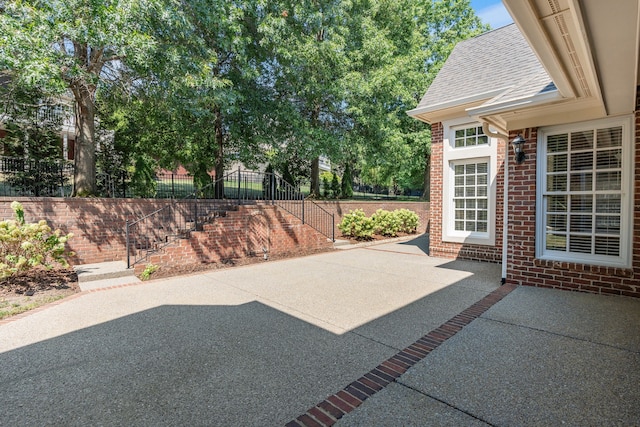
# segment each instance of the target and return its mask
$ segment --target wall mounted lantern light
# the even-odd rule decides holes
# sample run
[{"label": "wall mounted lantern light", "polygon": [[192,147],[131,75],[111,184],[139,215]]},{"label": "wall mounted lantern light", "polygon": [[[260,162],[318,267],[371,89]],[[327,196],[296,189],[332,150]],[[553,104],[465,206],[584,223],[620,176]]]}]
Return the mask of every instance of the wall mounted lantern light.
[{"label": "wall mounted lantern light", "polygon": [[524,151],[524,145],[526,141],[522,136],[523,135],[519,135],[511,141],[514,149],[515,155],[515,160],[517,164],[519,164],[523,163],[526,157]]}]

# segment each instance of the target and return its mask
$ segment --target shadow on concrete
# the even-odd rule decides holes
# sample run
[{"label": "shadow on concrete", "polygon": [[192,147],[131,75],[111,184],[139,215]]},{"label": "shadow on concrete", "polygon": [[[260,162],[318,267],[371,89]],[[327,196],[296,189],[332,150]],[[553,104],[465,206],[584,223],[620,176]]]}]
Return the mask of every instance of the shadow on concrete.
[{"label": "shadow on concrete", "polygon": [[417,246],[424,254],[429,255],[429,234],[425,233],[409,241],[400,243],[402,245]]}]

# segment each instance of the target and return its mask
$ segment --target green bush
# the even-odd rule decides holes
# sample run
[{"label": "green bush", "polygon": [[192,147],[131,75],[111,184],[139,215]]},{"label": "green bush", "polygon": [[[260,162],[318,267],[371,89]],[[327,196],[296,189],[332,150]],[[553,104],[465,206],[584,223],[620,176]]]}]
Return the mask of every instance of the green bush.
[{"label": "green bush", "polygon": [[367,240],[372,239],[374,232],[374,224],[373,220],[365,215],[364,211],[360,209],[356,209],[355,211],[350,211],[348,214],[344,215],[341,222],[338,226],[343,236],[356,238],[357,239]]},{"label": "green bush", "polygon": [[66,258],[74,255],[65,251],[65,243],[71,238],[72,234],[63,235],[60,230],[53,231],[47,224],[45,220],[41,220],[37,223],[25,223],[23,206],[15,201],[10,204],[14,212],[15,219],[0,221],[0,278],[10,277],[20,272],[27,271],[40,265],[50,269],[56,264],[68,267]]},{"label": "green bush", "polygon": [[401,232],[411,234],[416,232],[419,220],[418,215],[414,212],[407,209],[398,209],[394,211],[394,212],[398,219],[400,225],[398,231]]},{"label": "green bush", "polygon": [[340,194],[340,189],[341,189],[339,180],[336,174],[332,174],[331,185],[331,194],[332,198],[339,198]]},{"label": "green bush", "polygon": [[400,229],[401,224],[398,215],[396,215],[396,211],[392,212],[382,209],[378,209],[375,214],[372,215],[372,219],[374,224],[374,233],[380,235],[386,236],[393,237],[397,236]]}]

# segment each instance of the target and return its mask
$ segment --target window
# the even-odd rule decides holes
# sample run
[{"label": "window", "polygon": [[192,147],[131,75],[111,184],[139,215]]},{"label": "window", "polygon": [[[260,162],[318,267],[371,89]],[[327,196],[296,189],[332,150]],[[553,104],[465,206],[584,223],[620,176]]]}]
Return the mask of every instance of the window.
[{"label": "window", "polygon": [[475,146],[480,145],[484,145],[488,144],[488,137],[484,133],[481,126],[473,126],[475,127],[470,127],[455,129],[454,144],[455,148],[464,147]]},{"label": "window", "polygon": [[488,162],[476,163],[468,163],[454,164],[453,168],[454,172],[454,231],[460,231],[486,233],[488,230]]},{"label": "window", "polygon": [[604,265],[628,266],[630,262],[629,250],[631,229],[629,225],[630,191],[630,165],[625,159],[630,159],[630,125],[628,120],[610,120],[573,129],[552,128],[541,132],[540,166],[544,183],[538,191],[538,197],[542,199],[538,211],[539,223],[537,245],[537,256],[542,258],[592,263]]},{"label": "window", "polygon": [[496,171],[498,171],[497,158],[497,140],[486,136],[478,122],[469,122],[468,116],[444,122],[443,149],[443,172],[442,183],[443,187],[442,224],[442,241],[449,242],[491,246],[495,244],[496,213]]}]

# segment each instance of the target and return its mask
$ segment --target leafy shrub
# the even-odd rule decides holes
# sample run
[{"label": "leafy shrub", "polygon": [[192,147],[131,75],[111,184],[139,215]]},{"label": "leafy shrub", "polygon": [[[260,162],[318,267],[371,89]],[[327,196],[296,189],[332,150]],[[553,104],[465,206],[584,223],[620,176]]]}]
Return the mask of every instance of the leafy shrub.
[{"label": "leafy shrub", "polygon": [[407,209],[398,209],[394,211],[394,212],[398,219],[399,223],[399,232],[407,233],[411,234],[416,232],[419,220],[418,215],[414,212]]},{"label": "leafy shrub", "polygon": [[339,180],[337,175],[336,174],[332,174],[331,187],[331,192],[332,198],[339,198],[341,189]]},{"label": "leafy shrub", "polygon": [[357,238],[355,239],[370,240],[373,236],[374,228],[374,224],[373,220],[365,215],[364,211],[360,209],[356,209],[343,216],[341,223],[338,226],[343,236]]},{"label": "leafy shrub", "polygon": [[393,212],[381,209],[378,209],[375,214],[372,215],[372,219],[374,224],[374,233],[385,236],[396,237],[400,229],[401,224],[398,216],[395,211]]},{"label": "leafy shrub", "polygon": [[67,267],[68,263],[66,258],[74,254],[65,252],[65,243],[72,237],[71,233],[63,235],[60,230],[53,231],[47,224],[45,220],[41,220],[37,223],[25,223],[23,206],[18,202],[11,202],[11,207],[14,212],[15,219],[0,221],[0,278],[10,277],[19,272],[26,271],[38,266],[50,268],[57,264]]}]

